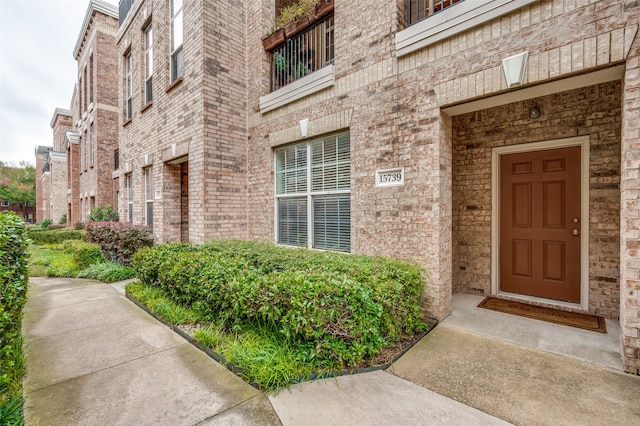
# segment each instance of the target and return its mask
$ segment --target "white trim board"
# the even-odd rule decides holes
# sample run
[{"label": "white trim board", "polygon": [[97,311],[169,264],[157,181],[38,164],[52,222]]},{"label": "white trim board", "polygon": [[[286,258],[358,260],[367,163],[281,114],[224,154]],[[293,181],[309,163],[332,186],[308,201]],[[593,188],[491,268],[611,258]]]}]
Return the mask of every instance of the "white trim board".
[{"label": "white trim board", "polygon": [[[522,144],[499,147],[492,149],[491,176],[491,201],[492,205],[491,218],[491,295],[507,295],[529,301],[538,301],[557,306],[577,308],[588,311],[589,277],[589,136],[580,136],[563,139],[558,139]],[[499,243],[500,239],[499,230],[499,212],[500,206],[499,193],[500,171],[500,156],[510,154],[568,147],[581,146],[581,237],[580,260],[581,281],[580,286],[580,300],[579,304],[510,293],[500,292],[499,281]]]}]

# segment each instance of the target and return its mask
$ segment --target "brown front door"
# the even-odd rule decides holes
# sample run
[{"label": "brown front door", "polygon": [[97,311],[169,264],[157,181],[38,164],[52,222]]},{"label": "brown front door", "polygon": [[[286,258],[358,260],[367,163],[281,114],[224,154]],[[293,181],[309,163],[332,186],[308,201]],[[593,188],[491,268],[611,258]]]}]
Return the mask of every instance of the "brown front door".
[{"label": "brown front door", "polygon": [[580,278],[581,180],[581,147],[571,147],[505,155],[500,157],[500,287],[502,291],[580,303]]}]

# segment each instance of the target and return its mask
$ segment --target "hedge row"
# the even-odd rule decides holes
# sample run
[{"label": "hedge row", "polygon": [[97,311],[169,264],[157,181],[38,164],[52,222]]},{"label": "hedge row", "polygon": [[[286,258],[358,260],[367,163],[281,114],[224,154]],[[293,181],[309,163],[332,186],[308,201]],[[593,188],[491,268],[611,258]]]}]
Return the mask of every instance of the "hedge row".
[{"label": "hedge row", "polygon": [[73,240],[63,242],[63,248],[66,253],[74,255],[72,256],[77,265],[78,269],[82,270],[94,264],[98,263],[105,262],[105,258],[99,245],[95,243],[91,243],[83,241]]},{"label": "hedge row", "polygon": [[0,424],[9,424],[21,421],[22,391],[21,383],[23,368],[23,363],[20,332],[22,319],[22,310],[25,303],[28,279],[28,238],[23,219],[12,212],[1,212],[0,217]]},{"label": "hedge row", "polygon": [[272,244],[240,241],[216,241],[200,246],[192,246],[188,244],[166,244],[140,250],[133,258],[132,264],[141,280],[146,284],[158,286],[180,303],[193,308],[213,319],[224,320],[231,325],[249,322],[271,323],[284,335],[314,349],[312,356],[342,359],[348,365],[355,365],[376,354],[383,346],[392,344],[402,337],[423,328],[419,307],[423,286],[423,271],[417,266],[395,260],[280,247]]},{"label": "hedge row", "polygon": [[86,240],[86,235],[85,231],[66,228],[60,229],[39,229],[32,227],[28,227],[28,236],[34,243],[39,245],[48,244],[59,244],[67,240]]},{"label": "hedge row", "polygon": [[146,226],[139,225],[135,225],[125,222],[86,222],[85,227],[88,241],[98,243],[105,257],[110,261],[119,263],[128,266],[131,262],[131,258],[136,251],[142,247],[149,247],[153,245],[153,238]]}]

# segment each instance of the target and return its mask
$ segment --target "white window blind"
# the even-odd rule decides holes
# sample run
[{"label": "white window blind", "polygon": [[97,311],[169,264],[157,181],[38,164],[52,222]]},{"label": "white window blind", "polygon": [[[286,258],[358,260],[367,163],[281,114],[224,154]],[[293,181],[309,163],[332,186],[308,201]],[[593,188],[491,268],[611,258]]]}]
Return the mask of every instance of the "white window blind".
[{"label": "white window blind", "polygon": [[348,133],[341,134],[281,148],[275,151],[276,163],[277,233],[277,241],[282,244],[350,252],[350,139]]}]

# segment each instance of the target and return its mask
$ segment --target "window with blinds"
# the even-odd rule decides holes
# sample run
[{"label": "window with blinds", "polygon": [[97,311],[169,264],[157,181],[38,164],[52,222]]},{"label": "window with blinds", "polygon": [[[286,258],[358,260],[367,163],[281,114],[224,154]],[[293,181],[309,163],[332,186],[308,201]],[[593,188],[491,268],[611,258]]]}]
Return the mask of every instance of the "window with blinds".
[{"label": "window with blinds", "polygon": [[275,153],[276,167],[277,241],[281,244],[350,252],[350,140],[349,133],[345,133],[277,149]]}]

